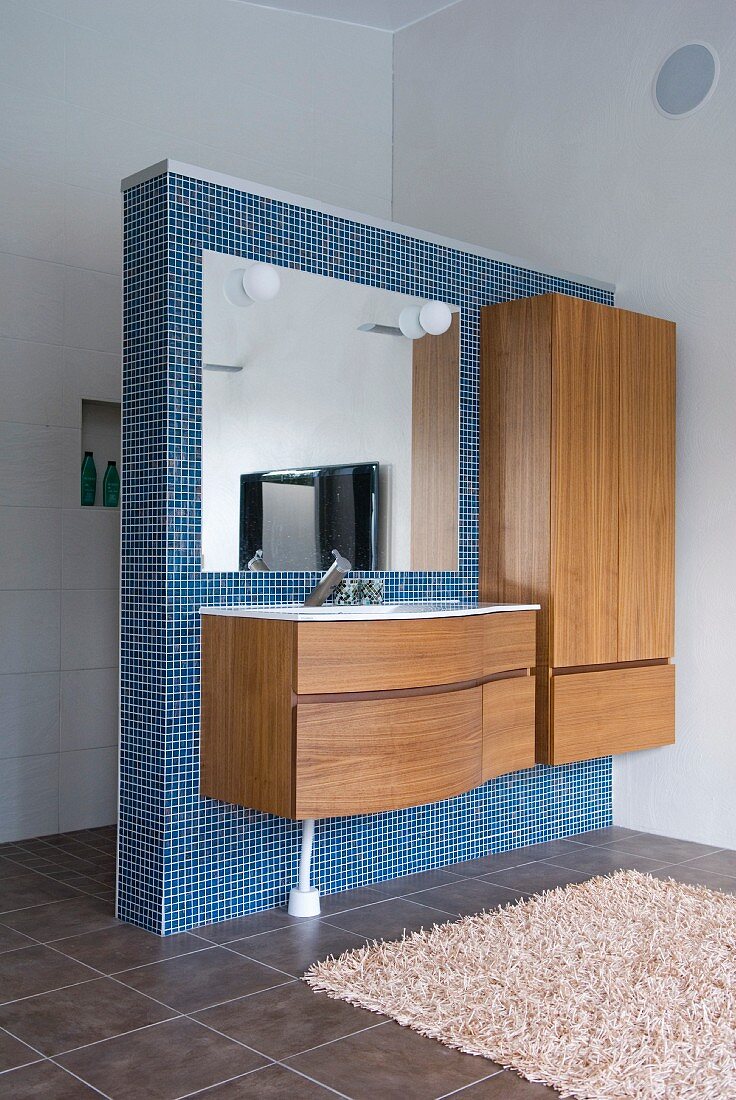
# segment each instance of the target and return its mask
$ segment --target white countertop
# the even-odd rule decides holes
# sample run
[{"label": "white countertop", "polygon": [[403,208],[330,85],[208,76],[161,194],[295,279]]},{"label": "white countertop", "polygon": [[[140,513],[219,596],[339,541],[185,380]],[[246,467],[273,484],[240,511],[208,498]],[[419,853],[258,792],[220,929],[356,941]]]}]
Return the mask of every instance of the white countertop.
[{"label": "white countertop", "polygon": [[404,602],[364,605],[324,605],[320,607],[306,607],[300,604],[280,605],[200,607],[201,614],[242,617],[249,617],[295,621],[364,621],[369,620],[453,617],[503,612],[534,611],[541,609],[539,604],[501,604],[453,601],[423,602]]}]

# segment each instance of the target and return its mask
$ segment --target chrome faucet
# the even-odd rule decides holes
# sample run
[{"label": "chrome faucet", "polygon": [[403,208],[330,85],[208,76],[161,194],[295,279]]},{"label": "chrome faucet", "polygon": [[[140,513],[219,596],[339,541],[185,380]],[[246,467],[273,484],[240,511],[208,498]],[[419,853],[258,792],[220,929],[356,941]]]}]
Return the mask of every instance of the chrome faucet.
[{"label": "chrome faucet", "polygon": [[332,554],[335,559],[334,563],[329,567],[313,590],[308,594],[304,601],[304,606],[314,607],[323,605],[329,596],[340,583],[352,567],[351,563],[339,553],[338,549],[333,549]]},{"label": "chrome faucet", "polygon": [[249,561],[247,567],[251,571],[270,571],[269,567],[263,558],[263,549],[258,549],[254,555]]}]

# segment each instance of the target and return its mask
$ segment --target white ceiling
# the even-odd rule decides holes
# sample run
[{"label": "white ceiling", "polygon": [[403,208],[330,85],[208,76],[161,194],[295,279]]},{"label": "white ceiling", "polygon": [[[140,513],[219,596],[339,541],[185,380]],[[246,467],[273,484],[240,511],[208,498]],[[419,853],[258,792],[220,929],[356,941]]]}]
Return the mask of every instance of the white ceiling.
[{"label": "white ceiling", "polygon": [[460,2],[460,0],[239,0],[239,2],[248,2],[256,6],[301,13],[388,31],[396,31]]}]

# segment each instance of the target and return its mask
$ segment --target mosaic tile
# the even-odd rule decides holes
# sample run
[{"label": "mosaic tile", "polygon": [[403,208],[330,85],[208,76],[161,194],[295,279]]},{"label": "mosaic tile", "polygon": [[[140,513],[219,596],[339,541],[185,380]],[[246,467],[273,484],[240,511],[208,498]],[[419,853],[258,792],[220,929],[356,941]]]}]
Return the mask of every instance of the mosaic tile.
[{"label": "mosaic tile", "polygon": [[[477,590],[479,308],[484,304],[553,291],[611,304],[610,292],[333,215],[170,172],[132,187],[124,193],[124,340],[121,772],[118,916],[164,935],[282,905],[296,876],[300,827],[297,823],[198,796],[200,605],[268,604],[302,599],[319,577],[314,572],[202,573],[200,555],[202,249],[209,249],[458,305],[461,319],[460,571],[362,573],[383,581],[386,601],[475,598]],[[607,758],[554,768],[542,766],[499,778],[454,799],[386,814],[326,820],[318,824],[314,862],[315,881],[329,894],[606,826],[611,824],[611,760]]]}]

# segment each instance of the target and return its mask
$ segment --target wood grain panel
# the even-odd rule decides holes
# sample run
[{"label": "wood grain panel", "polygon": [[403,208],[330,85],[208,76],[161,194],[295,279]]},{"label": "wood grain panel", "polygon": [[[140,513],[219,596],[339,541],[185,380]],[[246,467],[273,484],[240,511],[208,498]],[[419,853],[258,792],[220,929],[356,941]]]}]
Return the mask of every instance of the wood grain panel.
[{"label": "wood grain panel", "polygon": [[657,318],[619,310],[620,385],[619,552],[618,633],[618,661],[625,661],[672,656],[674,652],[674,517],[675,495],[675,324]]},{"label": "wood grain panel", "polygon": [[[546,669],[549,657],[550,537],[551,358],[552,294],[487,306],[481,310],[479,532],[479,598],[499,602],[539,602],[542,610],[537,613],[537,668]],[[545,750],[548,734],[546,676],[537,677],[537,737]]]},{"label": "wood grain panel", "polygon": [[534,676],[520,676],[489,682],[483,686],[483,720],[482,781],[504,774],[535,766],[535,689]]},{"label": "wood grain panel", "polygon": [[671,663],[552,677],[551,683],[554,730],[554,749],[550,763],[560,764],[674,743],[675,669]]},{"label": "wood grain panel", "polygon": [[520,611],[505,613],[494,613],[482,617],[483,657],[482,675],[487,676],[495,673],[524,668],[534,668],[536,656],[537,611]]},{"label": "wood grain panel", "polygon": [[297,818],[336,816],[377,812],[428,803],[452,796],[477,786],[481,780],[482,690],[481,686],[464,691],[401,699],[305,704],[297,707],[297,785],[296,814]]},{"label": "wood grain panel", "polygon": [[619,415],[618,370],[618,321],[615,309],[561,295],[554,295],[552,350],[552,502],[551,571],[553,596],[551,614],[552,641],[550,663],[555,666],[617,661],[618,469],[618,419]]},{"label": "wood grain panel", "polygon": [[267,619],[206,615],[202,619],[200,794],[286,817],[293,817],[295,776],[293,765],[295,726],[294,722],[293,689],[296,623]]},{"label": "wood grain panel", "polygon": [[435,336],[429,335],[413,342],[411,528],[411,568],[415,570],[439,570],[456,571],[458,567],[459,417],[459,315],[454,313],[448,332]]},{"label": "wood grain panel", "polygon": [[483,651],[481,616],[467,617],[359,622],[302,622],[298,624],[298,658],[297,689],[299,694],[366,691],[428,686],[480,678],[482,673]]}]

